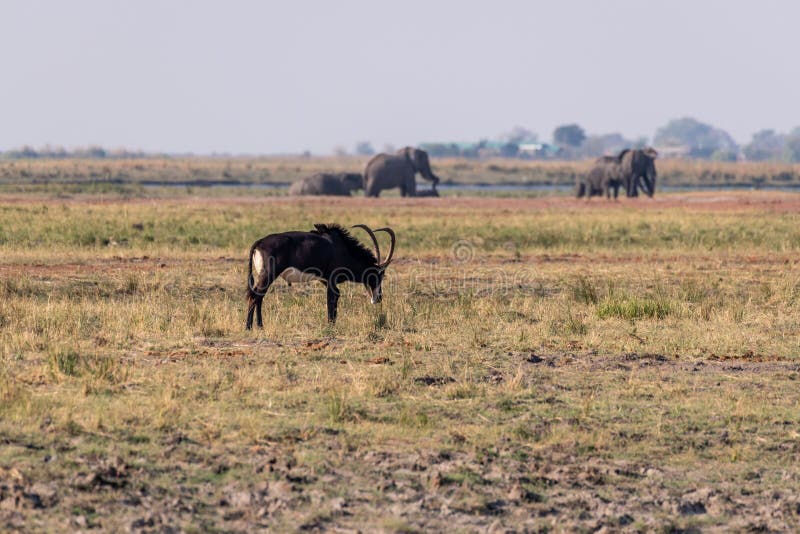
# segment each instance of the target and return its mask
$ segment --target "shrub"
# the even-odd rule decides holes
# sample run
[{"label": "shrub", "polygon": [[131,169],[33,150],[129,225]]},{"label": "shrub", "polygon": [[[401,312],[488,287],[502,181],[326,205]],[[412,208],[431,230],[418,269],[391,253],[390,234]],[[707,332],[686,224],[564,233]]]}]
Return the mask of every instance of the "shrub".
[{"label": "shrub", "polygon": [[673,313],[673,307],[668,301],[662,298],[615,297],[611,297],[602,302],[597,309],[597,316],[602,319],[614,317],[625,319],[632,321],[644,318],[654,318],[661,319],[665,318]]}]

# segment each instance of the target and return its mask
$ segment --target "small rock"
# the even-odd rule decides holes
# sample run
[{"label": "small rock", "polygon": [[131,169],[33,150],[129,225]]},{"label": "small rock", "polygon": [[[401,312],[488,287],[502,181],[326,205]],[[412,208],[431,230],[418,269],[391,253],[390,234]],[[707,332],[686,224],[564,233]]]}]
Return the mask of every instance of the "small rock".
[{"label": "small rock", "polygon": [[330,503],[330,507],[332,512],[341,512],[347,505],[345,499],[340,497],[335,498],[331,499]]},{"label": "small rock", "polygon": [[438,490],[442,484],[443,480],[442,474],[438,471],[433,471],[430,476],[428,486],[430,491],[434,491]]},{"label": "small rock", "polygon": [[10,496],[0,501],[0,510],[12,511],[17,508],[17,499]]},{"label": "small rock", "polygon": [[242,491],[238,492],[235,492],[230,495],[229,498],[230,505],[234,507],[239,508],[249,507],[252,501],[252,496],[250,492],[246,491]]},{"label": "small rock", "polygon": [[654,468],[650,467],[645,470],[643,474],[647,477],[653,477],[660,476],[663,474],[661,470]]},{"label": "small rock", "polygon": [[706,513],[706,509],[704,504],[700,502],[684,502],[679,505],[678,510],[681,515],[698,515]]},{"label": "small rock", "polygon": [[81,490],[90,490],[98,483],[98,479],[96,473],[78,473],[73,480],[73,486]]},{"label": "small rock", "polygon": [[438,386],[446,384],[455,382],[456,381],[451,377],[425,376],[414,378],[414,382],[421,385],[432,386]]},{"label": "small rock", "polygon": [[507,496],[510,501],[519,502],[542,502],[542,497],[534,492],[528,490],[518,481],[514,483],[509,491]]},{"label": "small rock", "polygon": [[625,526],[630,524],[634,522],[634,518],[631,515],[627,514],[623,514],[623,515],[619,517],[617,521],[620,526]]},{"label": "small rock", "polygon": [[23,494],[27,504],[27,505],[35,509],[40,509],[45,507],[42,498],[37,493],[27,492]]},{"label": "small rock", "polygon": [[276,481],[278,482],[271,483],[268,488],[269,496],[287,500],[291,498],[293,493],[294,489],[292,484],[286,481]]}]

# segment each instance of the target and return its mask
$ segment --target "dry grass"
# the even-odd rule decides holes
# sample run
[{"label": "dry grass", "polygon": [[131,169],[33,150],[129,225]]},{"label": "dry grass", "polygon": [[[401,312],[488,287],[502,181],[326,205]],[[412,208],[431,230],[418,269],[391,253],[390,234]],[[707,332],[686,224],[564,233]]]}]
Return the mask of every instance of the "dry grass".
[{"label": "dry grass", "polygon": [[[787,530],[798,527],[800,407],[798,346],[800,281],[798,212],[775,205],[797,206],[795,195],[755,195],[755,203],[700,204],[687,201],[603,203],[456,199],[369,202],[356,199],[313,201],[181,198],[135,201],[88,197],[70,199],[7,197],[0,207],[0,441],[0,525],[24,530],[127,529],[241,530],[352,527],[393,531],[506,528],[538,530],[621,528],[640,530],[716,527]],[[244,256],[251,241],[264,234],[323,221],[393,225],[399,235],[398,251],[382,307],[369,307],[360,288],[350,287],[341,302],[339,324],[326,325],[322,288],[278,284],[265,301],[265,330],[244,333]]]}]

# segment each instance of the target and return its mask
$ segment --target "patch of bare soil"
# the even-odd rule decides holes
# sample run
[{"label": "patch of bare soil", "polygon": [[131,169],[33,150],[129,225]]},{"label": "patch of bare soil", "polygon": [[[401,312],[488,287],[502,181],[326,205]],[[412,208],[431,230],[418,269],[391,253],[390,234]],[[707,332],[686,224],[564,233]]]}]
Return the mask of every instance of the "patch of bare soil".
[{"label": "patch of bare soil", "polygon": [[[471,453],[429,450],[398,452],[386,448],[353,452],[341,451],[333,430],[319,432],[331,451],[330,463],[322,472],[300,466],[295,453],[302,443],[278,443],[218,454],[204,452],[204,446],[177,434],[164,441],[162,457],[157,465],[136,468],[136,459],[77,457],[78,473],[68,480],[33,481],[13,468],[0,470],[0,527],[11,530],[94,529],[139,532],[180,532],[188,527],[235,532],[289,528],[293,530],[369,529],[449,531],[540,531],[544,529],[591,531],[643,530],[680,527],[688,519],[699,519],[734,530],[787,531],[800,522],[800,489],[777,491],[761,485],[759,472],[753,472],[749,484],[681,485],[688,473],[679,468],[590,457],[577,459],[552,449],[523,456],[500,441],[495,448]],[[168,476],[169,484],[152,482],[157,475]],[[219,486],[210,481],[215,478],[228,480]]]},{"label": "patch of bare soil", "polygon": [[[3,436],[0,445],[25,450],[38,461],[23,467],[0,466],[0,530],[178,532],[190,529],[248,532],[256,530],[301,530],[478,531],[509,532],[553,530],[563,531],[680,530],[700,524],[737,531],[791,532],[800,526],[800,471],[789,461],[800,453],[800,447],[790,439],[781,443],[788,460],[778,489],[766,481],[776,474],[757,467],[737,480],[711,482],[694,474],[691,465],[669,465],[662,462],[612,459],[595,450],[576,456],[575,451],[555,443],[537,447],[537,435],[546,433],[548,428],[530,428],[531,439],[521,441],[502,436],[492,446],[465,446],[467,438],[454,429],[449,439],[437,446],[402,443],[354,449],[337,428],[311,427],[289,430],[255,445],[223,446],[197,442],[178,431],[166,431],[146,456],[134,452],[103,456],[80,446],[87,439],[112,439],[87,433],[28,444]],[[799,362],[761,361],[745,353],[736,361],[699,361],[652,353],[608,355],[562,353],[540,354],[529,352],[509,354],[523,365],[568,368],[592,374],[656,367],[662,374],[784,374],[800,371]],[[432,388],[446,386],[453,378],[421,375],[414,382]],[[309,451],[326,459],[314,468],[300,460]],[[710,446],[726,444],[726,433],[706,436]],[[225,350],[233,347],[209,341],[207,348]],[[306,350],[316,350],[324,341],[309,341]],[[635,444],[636,435],[619,436]]]}]

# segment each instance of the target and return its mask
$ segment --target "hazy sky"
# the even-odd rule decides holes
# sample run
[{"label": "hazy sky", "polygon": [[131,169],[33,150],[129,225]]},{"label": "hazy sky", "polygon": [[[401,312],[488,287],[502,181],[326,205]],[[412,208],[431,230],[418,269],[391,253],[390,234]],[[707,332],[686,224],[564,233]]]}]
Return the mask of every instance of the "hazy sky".
[{"label": "hazy sky", "polygon": [[646,1],[527,1],[405,0],[401,2],[357,1],[68,1],[2,0],[0,7],[0,150],[30,144],[123,146],[151,151],[259,153],[330,152],[338,145],[351,149],[356,141],[369,140],[376,146],[413,144],[425,141],[466,141],[496,136],[520,124],[549,140],[556,125],[575,121],[591,133],[620,132],[629,137],[648,136],[672,117],[692,116],[727,130],[741,143],[762,127],[786,131],[800,124],[800,3],[796,1]]}]

